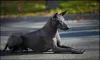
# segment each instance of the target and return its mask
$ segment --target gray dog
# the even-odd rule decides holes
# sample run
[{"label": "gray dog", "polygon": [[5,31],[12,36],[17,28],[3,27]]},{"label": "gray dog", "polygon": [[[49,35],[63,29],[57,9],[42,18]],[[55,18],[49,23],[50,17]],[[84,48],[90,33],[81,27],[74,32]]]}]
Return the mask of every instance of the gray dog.
[{"label": "gray dog", "polygon": [[58,28],[62,30],[67,30],[69,29],[66,23],[65,24],[65,20],[63,16],[66,12],[66,11],[59,14],[57,13],[52,16],[47,22],[44,26],[44,27],[36,31],[27,33],[25,34],[20,34],[18,33],[14,34],[11,36],[10,37],[8,40],[8,41],[4,50],[5,51],[7,47],[11,50],[9,51],[22,50],[20,51],[27,50],[27,48],[31,49],[35,52],[45,52],[51,49],[52,51],[56,53],[63,52],[69,52],[78,54],[82,54],[84,51],[85,50],[70,48],[72,47],[62,46],[60,43],[60,39],[61,41],[59,34],[57,30]]}]

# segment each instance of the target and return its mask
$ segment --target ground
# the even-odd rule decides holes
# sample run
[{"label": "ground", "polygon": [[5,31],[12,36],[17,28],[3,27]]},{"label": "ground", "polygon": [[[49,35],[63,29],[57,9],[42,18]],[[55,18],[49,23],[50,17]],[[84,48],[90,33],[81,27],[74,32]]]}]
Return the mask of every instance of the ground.
[{"label": "ground", "polygon": [[[14,59],[18,60],[23,59],[35,59],[33,60],[40,59],[38,60],[43,59],[43,60],[48,59],[58,59],[63,60],[61,59],[74,60],[99,60],[99,20],[79,20],[81,21],[77,20],[79,21],[75,20],[70,20],[66,21],[66,22],[70,29],[67,31],[63,31],[59,30],[61,37],[62,41],[61,39],[62,44],[67,45],[65,46],[69,46],[80,49],[85,49],[86,51],[82,54],[76,54],[64,53],[60,53],[58,54],[57,52],[57,54],[50,51],[49,52],[39,53],[34,53],[30,51],[28,53],[18,54],[20,53],[12,54],[8,54],[2,55],[2,53],[0,57],[1,59],[1,60],[5,59],[9,60]],[[3,50],[6,44],[7,40],[9,37],[11,33],[19,31],[25,32],[23,31],[34,31],[38,29],[43,27],[46,21],[44,22],[40,22],[24,21],[19,21],[21,22],[6,23],[1,25],[1,37],[0,42],[1,40],[0,47],[1,45],[0,50]],[[9,50],[8,48],[7,50]]]}]

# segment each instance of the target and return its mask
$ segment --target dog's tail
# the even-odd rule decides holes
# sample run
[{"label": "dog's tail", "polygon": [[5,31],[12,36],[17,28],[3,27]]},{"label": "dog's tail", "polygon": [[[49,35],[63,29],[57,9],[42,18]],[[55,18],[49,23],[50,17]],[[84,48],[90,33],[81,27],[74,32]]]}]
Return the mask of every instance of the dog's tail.
[{"label": "dog's tail", "polygon": [[7,43],[3,51],[5,51],[7,49],[8,45]]}]

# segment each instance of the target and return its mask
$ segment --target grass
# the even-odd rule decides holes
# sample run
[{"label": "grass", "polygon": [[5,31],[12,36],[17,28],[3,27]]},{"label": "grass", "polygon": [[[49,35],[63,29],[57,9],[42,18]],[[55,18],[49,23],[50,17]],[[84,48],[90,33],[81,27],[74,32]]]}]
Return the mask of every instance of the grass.
[{"label": "grass", "polygon": [[64,10],[68,10],[68,12],[72,14],[75,13],[99,13],[99,3],[95,1],[70,1],[66,2],[62,2],[61,5],[64,9]]},{"label": "grass", "polygon": [[90,13],[88,14],[93,13],[99,13],[99,2],[97,1],[89,1],[91,0],[87,1],[71,1],[67,0],[69,1],[58,1],[60,2],[59,6],[60,5],[59,7],[54,9],[48,10],[46,10],[46,8],[45,1],[1,1],[0,8],[1,8],[0,15],[1,17],[10,16],[34,16],[43,15],[47,16],[56,13],[54,12],[59,12],[59,13],[65,10],[68,10],[68,14],[85,14]]}]

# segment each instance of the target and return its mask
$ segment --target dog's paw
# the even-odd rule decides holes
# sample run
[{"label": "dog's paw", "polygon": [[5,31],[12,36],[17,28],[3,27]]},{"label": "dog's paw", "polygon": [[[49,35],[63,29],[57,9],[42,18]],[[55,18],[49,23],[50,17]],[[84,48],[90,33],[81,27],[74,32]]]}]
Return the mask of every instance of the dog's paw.
[{"label": "dog's paw", "polygon": [[83,54],[85,51],[86,50],[80,49],[72,49],[71,53],[74,54]]}]

